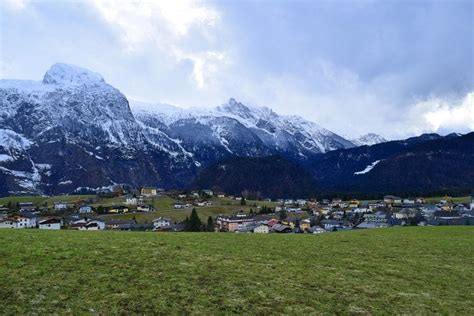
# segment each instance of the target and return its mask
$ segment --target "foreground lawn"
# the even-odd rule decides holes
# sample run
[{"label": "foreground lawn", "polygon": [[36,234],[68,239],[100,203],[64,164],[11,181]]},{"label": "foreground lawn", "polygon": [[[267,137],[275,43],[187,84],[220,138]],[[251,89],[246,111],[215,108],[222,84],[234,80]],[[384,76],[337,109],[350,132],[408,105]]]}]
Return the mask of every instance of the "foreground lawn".
[{"label": "foreground lawn", "polygon": [[150,233],[8,230],[0,230],[0,302],[2,314],[95,313],[199,313],[203,314],[244,313],[250,314],[287,313],[291,314],[330,313],[473,314],[474,310],[474,227],[415,227],[343,232],[318,235],[271,235],[208,233]]}]

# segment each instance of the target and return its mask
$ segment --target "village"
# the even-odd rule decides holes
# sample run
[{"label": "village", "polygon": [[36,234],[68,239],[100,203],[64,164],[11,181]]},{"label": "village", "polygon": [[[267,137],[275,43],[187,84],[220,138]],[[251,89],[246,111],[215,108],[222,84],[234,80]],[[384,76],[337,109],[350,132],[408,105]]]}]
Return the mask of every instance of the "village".
[{"label": "village", "polygon": [[360,201],[356,199],[344,200],[339,198],[327,199],[268,199],[250,200],[246,192],[240,196],[234,196],[208,190],[186,192],[182,191],[167,191],[151,187],[132,189],[125,186],[114,186],[98,191],[96,195],[75,196],[71,195],[56,197],[54,203],[28,201],[26,197],[20,202],[9,202],[5,205],[0,205],[0,228],[57,230],[63,229],[93,231],[102,230],[171,232],[196,231],[243,233],[305,233],[316,234],[357,229],[385,228],[395,226],[411,226],[474,225],[474,195],[462,201],[447,196],[435,200],[421,197],[405,198],[389,195],[384,196],[382,200]]}]

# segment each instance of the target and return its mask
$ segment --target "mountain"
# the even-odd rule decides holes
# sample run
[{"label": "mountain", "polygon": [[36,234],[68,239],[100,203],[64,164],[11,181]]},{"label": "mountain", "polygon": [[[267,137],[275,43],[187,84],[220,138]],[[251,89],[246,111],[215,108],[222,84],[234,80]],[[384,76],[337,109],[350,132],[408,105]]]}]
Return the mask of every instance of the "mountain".
[{"label": "mountain", "polygon": [[274,198],[287,197],[292,197],[296,198],[301,197],[312,196],[316,191],[316,182],[306,170],[301,166],[285,158],[278,156],[271,156],[260,158],[235,157],[213,164],[201,172],[196,178],[193,184],[193,188],[212,188],[216,191],[222,191],[229,194],[240,195],[244,192],[251,196],[258,197],[270,197]]},{"label": "mountain", "polygon": [[100,75],[79,67],[65,64],[55,64],[46,73],[42,81],[0,80],[0,101],[2,105],[0,112],[0,194],[63,193],[70,192],[79,187],[99,187],[116,183],[153,184],[164,182],[173,185],[184,185],[180,176],[190,177],[195,173],[193,161],[179,146],[164,135],[157,135],[152,139],[147,138],[141,126],[135,119],[131,111],[126,98],[120,91],[107,84]]},{"label": "mountain", "polygon": [[107,83],[101,75],[83,68],[66,64],[55,64],[45,74],[42,81],[18,80],[0,80],[0,195],[19,194],[48,194],[69,193],[80,188],[96,188],[117,183],[127,183],[134,186],[151,185],[167,188],[188,186],[200,169],[217,161],[234,156],[259,157],[280,154],[295,160],[307,160],[320,153],[335,149],[355,146],[351,142],[329,131],[299,117],[279,116],[268,108],[248,107],[232,99],[226,105],[210,110],[183,110],[164,105],[151,111],[139,104],[131,110],[127,98],[118,90]]},{"label": "mountain", "polygon": [[[417,195],[455,193],[468,195],[474,187],[474,132],[466,135],[451,134],[444,137],[437,134],[426,134],[400,141],[394,141],[368,146],[337,150],[314,156],[309,162],[296,164],[299,168],[287,166],[295,163],[281,157],[245,158],[217,163],[203,170],[194,183],[196,187],[204,189],[213,186],[237,194],[243,191],[259,191],[274,197],[344,196],[345,197],[378,198],[384,194]],[[302,182],[294,184],[299,177]],[[300,190],[293,189],[298,186]]]},{"label": "mountain", "polygon": [[371,194],[391,193],[404,194],[402,193],[420,194],[454,192],[469,193],[474,186],[474,132],[466,135],[451,134],[444,137],[437,134],[426,134],[400,141],[393,141],[374,145],[334,151],[315,157],[308,166],[320,188],[320,192],[325,194],[350,193],[358,192]]},{"label": "mountain", "polygon": [[387,142],[387,140],[381,136],[373,133],[368,133],[356,139],[351,139],[351,141],[354,145],[358,146],[371,145]]},{"label": "mountain", "polygon": [[247,106],[231,98],[228,103],[213,109],[179,109],[169,105],[155,104],[148,104],[132,102],[132,110],[137,120],[149,134],[150,138],[156,132],[164,133],[179,143],[185,151],[193,153],[198,162],[203,164],[232,156],[257,157],[272,155],[280,155],[298,160],[305,160],[315,155],[336,149],[354,147],[353,143],[321,127],[314,123],[297,116],[282,116],[265,107],[255,107]]}]

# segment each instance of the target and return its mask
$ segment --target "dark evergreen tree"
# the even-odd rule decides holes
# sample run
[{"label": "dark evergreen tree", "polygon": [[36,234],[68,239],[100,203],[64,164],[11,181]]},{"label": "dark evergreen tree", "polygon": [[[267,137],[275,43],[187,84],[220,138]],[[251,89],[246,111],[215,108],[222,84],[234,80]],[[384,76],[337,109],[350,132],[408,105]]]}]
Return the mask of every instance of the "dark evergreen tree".
[{"label": "dark evergreen tree", "polygon": [[240,200],[240,205],[243,206],[247,205],[246,204],[246,200],[245,197],[242,197],[241,202]]},{"label": "dark evergreen tree", "polygon": [[214,230],[214,222],[212,217],[210,216],[209,215],[207,222],[206,230],[209,232],[213,232]]},{"label": "dark evergreen tree", "polygon": [[195,208],[193,208],[189,219],[189,231],[196,232],[200,231],[202,223],[199,217]]}]

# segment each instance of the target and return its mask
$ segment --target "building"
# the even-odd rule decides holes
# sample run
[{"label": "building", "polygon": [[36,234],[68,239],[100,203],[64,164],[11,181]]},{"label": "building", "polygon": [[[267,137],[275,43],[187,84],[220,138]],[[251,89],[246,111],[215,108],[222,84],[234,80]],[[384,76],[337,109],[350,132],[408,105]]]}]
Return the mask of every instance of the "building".
[{"label": "building", "polygon": [[35,228],[37,225],[37,216],[31,212],[25,210],[21,210],[10,218],[15,219],[18,223],[18,227],[16,228]]},{"label": "building", "polygon": [[471,195],[470,210],[473,211],[474,211],[474,194],[472,195]]},{"label": "building", "polygon": [[153,221],[154,230],[159,230],[170,229],[172,224],[171,219],[162,217],[159,217]]},{"label": "building", "polygon": [[93,211],[91,206],[83,205],[85,206],[81,206],[79,209],[79,213],[83,214],[87,213],[91,213]]},{"label": "building", "polygon": [[253,216],[249,216],[244,213],[237,213],[239,214],[233,216],[229,216],[219,215],[216,219],[216,225],[218,230],[221,231],[235,232],[236,231],[240,228],[247,225],[255,222],[255,218]]},{"label": "building", "polygon": [[262,233],[267,234],[269,233],[269,229],[268,225],[262,224],[259,225],[253,229],[253,232],[256,233]]},{"label": "building", "polygon": [[155,196],[159,193],[158,192],[157,188],[151,187],[143,187],[140,192],[142,196],[150,197]]},{"label": "building", "polygon": [[70,227],[71,229],[84,230],[104,230],[105,228],[105,222],[101,220],[97,219],[93,219],[83,218],[82,219],[76,220],[72,222],[71,221]]},{"label": "building", "polygon": [[55,218],[48,218],[38,222],[38,228],[40,229],[53,230],[57,230],[61,229],[61,219]]},{"label": "building", "polygon": [[364,222],[375,223],[387,223],[388,221],[389,216],[386,213],[382,212],[378,212],[374,214],[372,213],[368,214],[364,214]]},{"label": "building", "polygon": [[6,218],[0,220],[0,228],[18,228],[18,221],[14,219]]},{"label": "building", "polygon": [[74,204],[66,202],[55,202],[54,205],[54,209],[57,210],[64,210],[75,207],[74,206]]},{"label": "building", "polygon": [[388,195],[384,196],[384,203],[387,204],[391,205],[396,204],[402,204],[402,198],[395,196],[391,195]]}]

